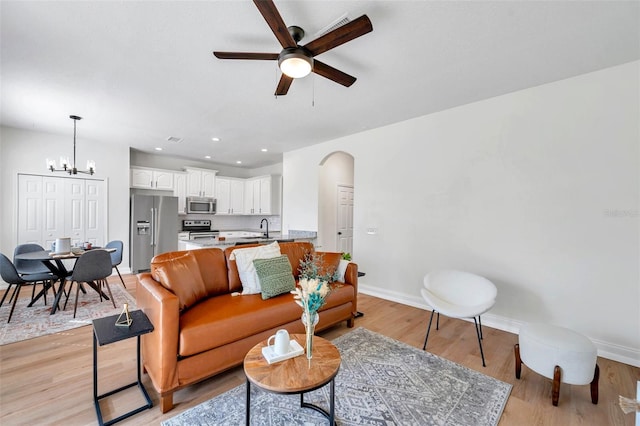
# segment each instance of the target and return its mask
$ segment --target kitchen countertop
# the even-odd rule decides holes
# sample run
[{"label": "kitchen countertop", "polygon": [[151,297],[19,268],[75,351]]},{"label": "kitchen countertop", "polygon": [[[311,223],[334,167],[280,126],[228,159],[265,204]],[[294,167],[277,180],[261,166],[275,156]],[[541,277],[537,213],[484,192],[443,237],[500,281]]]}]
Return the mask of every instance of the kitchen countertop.
[{"label": "kitchen countertop", "polygon": [[314,240],[317,236],[316,232],[304,231],[289,231],[289,234],[282,234],[279,232],[274,232],[268,239],[257,237],[226,238],[222,241],[217,238],[211,238],[192,240],[183,239],[182,241],[193,246],[202,247],[214,247],[225,248],[225,247],[238,245],[239,243],[246,244],[262,243],[267,244],[276,241],[282,242],[287,241],[309,241]]}]

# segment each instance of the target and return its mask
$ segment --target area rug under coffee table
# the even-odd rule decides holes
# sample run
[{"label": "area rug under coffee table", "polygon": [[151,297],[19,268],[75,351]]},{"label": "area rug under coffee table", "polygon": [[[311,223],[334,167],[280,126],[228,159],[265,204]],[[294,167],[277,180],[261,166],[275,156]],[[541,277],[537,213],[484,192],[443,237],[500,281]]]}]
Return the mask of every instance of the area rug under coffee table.
[{"label": "area rug under coffee table", "polygon": [[[340,351],[342,359],[340,371],[335,380],[336,417],[338,425],[497,425],[511,390],[511,385],[398,341],[362,328],[357,329],[332,341]],[[257,387],[251,387],[251,425],[326,425],[326,418],[312,410],[301,408],[299,395],[281,395],[263,391]],[[241,385],[162,423],[165,426],[190,425],[240,425],[245,423],[245,385]],[[327,387],[305,394],[305,402],[311,402],[326,409],[328,405],[328,391]]]}]

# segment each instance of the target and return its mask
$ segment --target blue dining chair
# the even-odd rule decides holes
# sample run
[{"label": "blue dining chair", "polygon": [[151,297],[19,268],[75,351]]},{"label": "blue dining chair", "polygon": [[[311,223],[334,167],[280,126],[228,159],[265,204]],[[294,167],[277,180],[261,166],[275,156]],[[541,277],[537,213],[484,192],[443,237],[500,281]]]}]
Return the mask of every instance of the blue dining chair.
[{"label": "blue dining chair", "polygon": [[114,252],[110,253],[112,264],[121,280],[123,287],[126,288],[124,281],[118,269],[118,265],[122,264],[123,250],[123,242],[119,240],[109,241],[105,247],[106,248],[114,248],[115,250]]},{"label": "blue dining chair", "polygon": [[78,259],[74,267],[73,272],[70,278],[71,284],[63,308],[65,310],[74,282],[76,285],[76,294],[74,308],[74,319],[76,315],[78,299],[81,283],[95,283],[94,289],[98,292],[102,302],[102,287],[105,285],[115,309],[116,307],[107,279],[112,274],[112,267],[111,256],[106,250],[96,249],[84,253]]},{"label": "blue dining chair", "polygon": [[46,297],[49,287],[52,287],[55,295],[55,287],[53,287],[53,283],[58,279],[42,261],[34,260],[27,260],[17,259],[16,257],[21,254],[41,251],[45,251],[43,247],[35,243],[19,244],[14,250],[13,264],[18,273],[22,278],[34,283],[32,291],[32,303],[35,295],[35,284],[42,283],[44,287],[43,290],[44,303],[47,303]]},{"label": "blue dining chair", "polygon": [[10,291],[12,286],[16,286],[15,287],[9,300],[13,300],[7,323],[9,323],[15,308],[21,288],[24,286],[30,285],[35,286],[36,282],[42,281],[40,277],[34,277],[38,274],[32,274],[35,275],[29,278],[27,276],[23,277],[19,274],[11,260],[1,253],[0,254],[0,275],[3,281],[10,285],[9,286],[0,301],[0,307],[1,307]]}]

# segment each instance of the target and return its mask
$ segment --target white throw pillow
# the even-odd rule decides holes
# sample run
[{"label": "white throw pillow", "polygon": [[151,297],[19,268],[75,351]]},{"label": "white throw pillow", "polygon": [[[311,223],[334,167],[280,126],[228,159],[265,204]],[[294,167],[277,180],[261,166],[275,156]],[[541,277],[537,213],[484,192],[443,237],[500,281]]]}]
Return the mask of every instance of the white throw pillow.
[{"label": "white throw pillow", "polygon": [[350,262],[350,261],[341,258],[337,269],[337,273],[338,277],[337,280],[344,283],[345,281],[345,276],[346,270]]},{"label": "white throw pillow", "polygon": [[242,295],[261,293],[261,288],[255,267],[253,263],[253,259],[267,259],[281,256],[280,248],[276,240],[272,243],[267,245],[262,245],[258,247],[253,247],[242,249],[237,249],[233,251],[240,278],[243,288]]}]

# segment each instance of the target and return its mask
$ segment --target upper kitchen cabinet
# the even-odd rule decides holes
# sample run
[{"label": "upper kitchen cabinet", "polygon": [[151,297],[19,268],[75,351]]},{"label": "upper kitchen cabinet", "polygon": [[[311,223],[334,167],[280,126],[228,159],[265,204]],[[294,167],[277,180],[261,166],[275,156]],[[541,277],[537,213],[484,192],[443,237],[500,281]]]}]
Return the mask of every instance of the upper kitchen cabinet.
[{"label": "upper kitchen cabinet", "polygon": [[245,180],[243,179],[218,176],[217,175],[215,185],[216,189],[215,194],[217,205],[216,213],[221,215],[236,214],[244,214],[244,194]]},{"label": "upper kitchen cabinet", "polygon": [[281,177],[276,174],[271,176],[264,176],[247,179],[245,185],[244,210],[246,214],[252,214],[273,215],[280,214],[281,194]]},{"label": "upper kitchen cabinet", "polygon": [[131,173],[130,180],[130,187],[134,188],[174,191],[174,172],[165,170],[147,168],[137,167],[131,167],[130,172]]},{"label": "upper kitchen cabinet", "polygon": [[173,195],[178,197],[178,215],[185,215],[186,213],[187,180],[188,174],[185,172],[174,172],[174,186]]},{"label": "upper kitchen cabinet", "polygon": [[204,197],[215,197],[215,183],[217,171],[216,170],[192,168],[185,168],[187,175],[187,196]]}]

